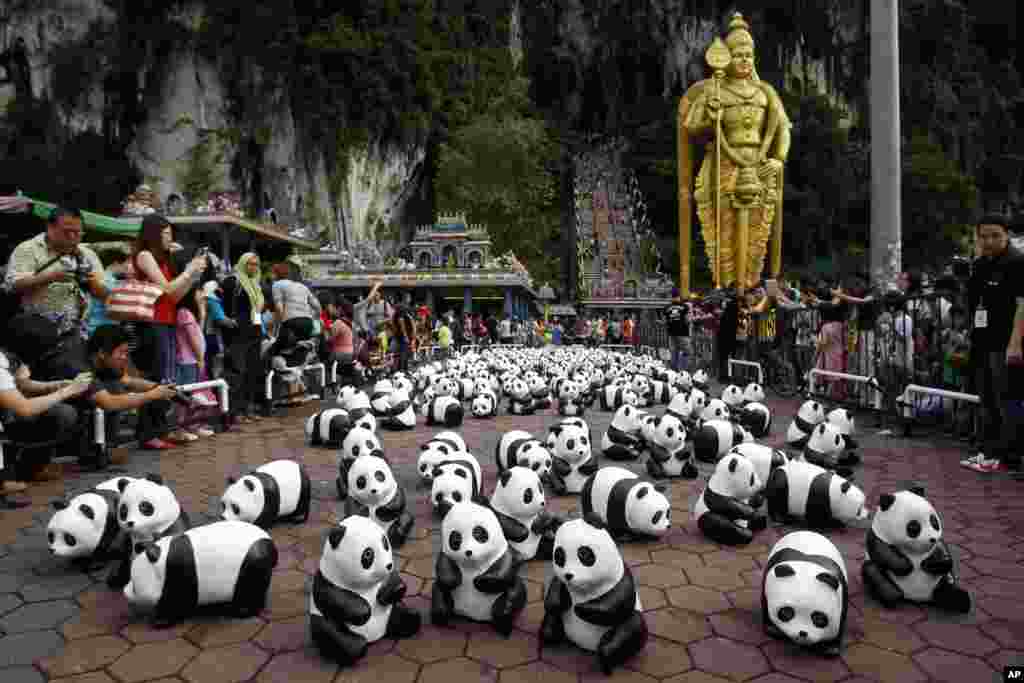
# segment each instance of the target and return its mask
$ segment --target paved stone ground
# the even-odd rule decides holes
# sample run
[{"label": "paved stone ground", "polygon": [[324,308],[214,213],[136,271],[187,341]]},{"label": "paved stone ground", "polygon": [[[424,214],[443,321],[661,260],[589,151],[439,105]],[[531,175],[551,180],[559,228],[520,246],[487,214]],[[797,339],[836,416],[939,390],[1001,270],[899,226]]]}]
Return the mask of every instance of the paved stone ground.
[{"label": "paved stone ground", "polygon": [[[334,453],[303,446],[302,419],[315,408],[309,406],[160,456],[137,452],[125,472],[158,471],[169,481],[195,522],[211,520],[226,478],[273,458],[292,457],[305,461],[315,481],[314,510],[308,525],[279,527],[272,532],[280,554],[267,609],[258,617],[242,621],[204,617],[164,630],[153,629],[102,581],[106,571],[87,574],[64,566],[48,555],[43,537],[51,498],[78,491],[111,475],[69,473],[66,481],[31,488],[32,508],[0,514],[0,682],[130,683],[147,680],[223,683],[250,681],[421,683],[479,681],[568,683],[603,679],[592,658],[567,646],[539,651],[536,635],[543,614],[542,593],[548,567],[537,561],[526,566],[530,600],[511,639],[498,638],[487,627],[463,623],[445,630],[426,625],[413,640],[379,642],[357,667],[341,670],[310,647],[306,622],[307,591],[322,548],[325,529],[339,519],[333,493]],[[975,594],[975,611],[963,618],[913,606],[887,611],[865,595],[859,576],[865,531],[857,528],[830,534],[846,558],[852,593],[846,643],[842,657],[830,660],[809,656],[764,636],[758,611],[761,567],[771,546],[788,529],[769,527],[749,548],[726,549],[704,540],[689,517],[689,508],[699,491],[697,482],[675,482],[672,487],[675,527],[660,543],[630,544],[621,548],[637,579],[652,638],[644,651],[610,679],[616,681],[690,683],[722,681],[947,681],[987,683],[1008,663],[1024,664],[1024,483],[978,475],[957,467],[962,445],[876,436],[866,426],[861,432],[865,463],[857,478],[874,506],[878,494],[914,479],[923,482],[945,522],[946,536],[958,557],[963,583]],[[412,605],[428,613],[436,533],[423,492],[411,496],[417,521],[413,538],[397,553]],[[485,467],[488,490],[494,482],[493,450],[501,432],[517,427],[541,434],[555,419],[549,410],[537,416],[465,422],[462,433]],[[400,480],[414,487],[416,449],[434,430],[421,425],[409,433],[383,433],[382,440]],[[770,401],[779,418],[767,443],[778,444],[796,403]],[[610,415],[597,412],[589,416],[596,435],[606,427]],[[568,497],[549,504],[559,512],[574,511],[577,500]]]}]

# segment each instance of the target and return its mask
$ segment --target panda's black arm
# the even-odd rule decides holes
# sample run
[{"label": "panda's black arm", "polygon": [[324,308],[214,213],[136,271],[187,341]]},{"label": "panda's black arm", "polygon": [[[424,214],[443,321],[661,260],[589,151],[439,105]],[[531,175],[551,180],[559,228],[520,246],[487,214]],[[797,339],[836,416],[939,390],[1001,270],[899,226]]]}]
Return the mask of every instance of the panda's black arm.
[{"label": "panda's black arm", "polygon": [[369,516],[369,511],[368,507],[351,497],[345,499],[343,506],[346,517],[355,515],[358,516]]},{"label": "panda's black arm", "polygon": [[481,592],[491,594],[502,593],[518,579],[518,570],[523,558],[510,546],[504,554],[489,567],[487,571],[474,579],[474,586]]},{"label": "panda's black arm", "polygon": [[868,533],[866,541],[866,548],[868,557],[888,571],[898,576],[908,576],[914,569],[912,562],[903,553],[893,546],[885,542],[876,535],[872,529]]},{"label": "panda's black arm", "polygon": [[553,577],[551,581],[545,596],[544,607],[546,613],[562,614],[570,608],[571,604],[571,597],[565,584],[558,577]]},{"label": "panda's black arm", "polygon": [[385,581],[378,591],[377,600],[382,606],[392,605],[398,603],[404,598],[407,588],[397,571],[393,571]]},{"label": "panda's black arm", "polygon": [[552,457],[552,471],[563,477],[567,475],[571,472],[571,465],[566,461],[558,457]]},{"label": "panda's black arm", "polygon": [[370,605],[360,596],[346,589],[336,586],[326,579],[320,571],[314,577],[313,592],[313,599],[318,609],[333,622],[363,625],[368,621],[371,615]]},{"label": "panda's black arm", "polygon": [[705,488],[704,497],[705,503],[710,511],[721,515],[731,520],[740,519],[752,519],[760,514],[751,506],[738,500],[711,490]]},{"label": "panda's black arm", "polygon": [[650,457],[658,463],[665,463],[670,459],[671,455],[665,448],[655,443],[651,443],[648,447]]},{"label": "panda's black arm", "polygon": [[635,610],[636,604],[636,591],[634,581],[631,573],[626,566],[623,576],[613,588],[603,595],[588,602],[576,605],[574,609],[577,616],[586,621],[600,626],[613,626],[625,622]]},{"label": "panda's black arm", "polygon": [[952,557],[945,543],[940,541],[929,555],[921,564],[921,569],[929,574],[937,576],[944,576],[952,572],[953,568],[953,562]]},{"label": "panda's black arm", "polygon": [[437,583],[449,590],[454,588],[461,584],[462,578],[460,569],[445,553],[439,553],[435,569],[436,579]]},{"label": "panda's black arm", "polygon": [[586,476],[593,475],[599,468],[598,458],[591,456],[587,461],[578,467],[578,472]]},{"label": "panda's black arm", "polygon": [[501,512],[494,510],[496,516],[507,540],[518,543],[526,540],[529,536],[530,530],[523,524],[514,518]]},{"label": "panda's black arm", "polygon": [[535,534],[542,534],[553,528],[555,529],[563,523],[562,519],[545,511],[541,511],[534,520],[530,527],[530,531]]},{"label": "panda's black arm", "polygon": [[406,505],[406,499],[404,489],[399,485],[395,494],[389,502],[385,505],[377,508],[375,511],[376,516],[382,521],[388,522],[396,519],[405,511]]}]

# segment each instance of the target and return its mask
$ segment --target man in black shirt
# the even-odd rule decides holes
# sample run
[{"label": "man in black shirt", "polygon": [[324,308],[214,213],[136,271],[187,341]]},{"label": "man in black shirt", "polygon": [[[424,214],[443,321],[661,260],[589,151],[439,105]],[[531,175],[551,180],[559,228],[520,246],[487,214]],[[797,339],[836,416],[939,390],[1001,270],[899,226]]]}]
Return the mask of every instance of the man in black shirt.
[{"label": "man in black shirt", "polygon": [[973,322],[971,337],[971,360],[974,367],[975,389],[980,396],[984,420],[982,451],[960,464],[978,472],[998,472],[1020,464],[1020,455],[1016,451],[1018,420],[1008,420],[1011,412],[1012,387],[1020,382],[1011,381],[1011,374],[1016,376],[1022,369],[1022,334],[1024,330],[1024,255],[1009,242],[1008,219],[997,215],[987,215],[978,223],[976,230],[979,253],[968,286],[969,307]]},{"label": "man in black shirt", "polygon": [[689,310],[688,306],[682,302],[678,289],[673,289],[673,302],[663,310],[663,317],[668,335],[671,354],[671,368],[678,371],[686,369],[687,359],[691,352],[689,335],[690,331]]},{"label": "man in black shirt", "polygon": [[411,304],[411,296],[410,292],[404,292],[401,298],[401,302],[395,307],[392,321],[393,333],[398,344],[398,370],[408,373],[410,360],[415,348],[415,329]]}]

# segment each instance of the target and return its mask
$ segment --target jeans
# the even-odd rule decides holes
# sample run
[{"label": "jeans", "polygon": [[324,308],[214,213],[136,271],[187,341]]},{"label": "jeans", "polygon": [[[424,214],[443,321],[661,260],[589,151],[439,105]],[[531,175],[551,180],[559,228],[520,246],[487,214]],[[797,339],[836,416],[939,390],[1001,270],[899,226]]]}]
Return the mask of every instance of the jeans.
[{"label": "jeans", "polygon": [[[60,435],[77,440],[79,436],[74,428],[78,419],[77,411],[65,402],[53,406],[42,414],[28,418],[18,418],[4,426],[5,435],[15,442],[30,444],[51,441]],[[31,479],[34,470],[49,463],[53,456],[55,448],[21,448],[18,459],[14,464],[17,479]],[[6,451],[8,455],[15,449],[8,447]],[[74,448],[79,449],[79,444],[75,442]]]},{"label": "jeans", "polygon": [[1024,426],[1024,411],[1019,400],[1013,401],[1008,399],[1009,392],[1008,371],[1004,351],[977,351],[978,361],[975,371],[975,387],[981,401],[983,426],[981,435],[983,452],[990,458],[997,458],[1005,462],[1021,462],[1020,441],[1021,430]]},{"label": "jeans", "polygon": [[404,372],[408,372],[409,363],[411,356],[411,349],[409,341],[403,336],[395,337],[398,347],[397,357],[398,365],[398,370]]},{"label": "jeans", "polygon": [[[169,325],[140,323],[135,326],[140,341],[132,360],[145,378],[154,382],[175,383],[177,378],[176,345],[175,327]],[[136,437],[141,445],[155,438],[161,438],[170,431],[167,416],[166,405],[161,406],[159,402],[151,402],[139,408]]]},{"label": "jeans", "polygon": [[669,336],[669,345],[671,353],[671,366],[673,370],[678,371],[687,370],[689,363],[689,357],[692,353],[691,348],[691,339],[687,336]]}]

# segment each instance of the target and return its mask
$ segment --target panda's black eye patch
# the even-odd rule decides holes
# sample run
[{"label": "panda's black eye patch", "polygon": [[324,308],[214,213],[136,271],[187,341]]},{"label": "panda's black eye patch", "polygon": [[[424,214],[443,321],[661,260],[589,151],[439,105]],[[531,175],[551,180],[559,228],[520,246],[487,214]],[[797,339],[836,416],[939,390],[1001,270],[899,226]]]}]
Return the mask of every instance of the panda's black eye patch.
[{"label": "panda's black eye patch", "polygon": [[462,542],[462,536],[460,532],[456,531],[452,531],[449,536],[449,546],[452,551],[457,551],[460,549]]},{"label": "panda's black eye patch", "polygon": [[128,514],[128,508],[127,504],[120,504],[119,513],[119,518],[123,521],[127,520]]},{"label": "panda's black eye patch", "polygon": [[376,481],[380,482],[384,482],[386,480],[386,476],[385,475],[382,471],[379,470],[374,473],[374,477]]},{"label": "panda's black eye patch", "polygon": [[375,554],[373,548],[366,548],[363,552],[361,558],[361,564],[364,569],[368,569],[374,564]]},{"label": "panda's black eye patch", "polygon": [[352,456],[354,457],[359,455],[360,453],[360,446],[357,444],[352,447]]},{"label": "panda's black eye patch", "polygon": [[922,530],[921,524],[916,520],[912,520],[907,524],[906,529],[907,535],[911,538],[917,538],[920,534]]},{"label": "panda's black eye patch", "polygon": [[443,493],[438,492],[435,496],[435,500],[437,504],[441,504],[443,501],[444,497]]},{"label": "panda's black eye patch", "polygon": [[638,490],[636,497],[638,499],[643,499],[647,495],[649,490],[648,487],[643,487]]},{"label": "panda's black eye patch", "polygon": [[453,500],[456,502],[461,502],[463,497],[460,491],[455,491],[452,495]]},{"label": "panda's black eye patch", "polygon": [[54,532],[53,533],[52,531],[47,533],[47,537],[48,541],[49,544],[53,544],[56,538]]},{"label": "panda's black eye patch", "polygon": [[575,448],[575,443],[574,439],[569,439],[566,443],[566,447],[571,450]]},{"label": "panda's black eye patch", "polygon": [[829,624],[829,619],[827,615],[819,611],[814,611],[811,616],[811,621],[817,628],[822,629],[826,628]]},{"label": "panda's black eye patch", "polygon": [[534,495],[533,490],[528,488],[524,490],[523,499],[525,504],[529,504],[533,501]]},{"label": "panda's black eye patch", "polygon": [[429,465],[427,463],[423,463],[420,467],[421,472],[426,472],[428,468]]},{"label": "panda's black eye patch", "polygon": [[465,479],[466,478],[468,478],[468,474],[467,474],[466,470],[465,470],[461,468],[458,468],[454,470],[455,475]]},{"label": "panda's black eye patch", "polygon": [[139,505],[139,510],[144,516],[149,517],[154,515],[155,511],[153,504],[147,501],[142,501]]},{"label": "panda's black eye patch", "polygon": [[582,546],[577,550],[577,555],[582,565],[586,567],[592,567],[596,562],[596,556],[593,550],[588,546]]},{"label": "panda's black eye patch", "polygon": [[239,515],[240,513],[240,507],[236,504],[232,503],[234,504],[231,505],[232,511],[235,515]]},{"label": "panda's black eye patch", "polygon": [[357,488],[362,489],[366,487],[367,483],[367,479],[365,475],[360,475],[356,481]]},{"label": "panda's black eye patch", "polygon": [[788,606],[780,607],[777,613],[777,617],[780,621],[784,622],[788,622],[792,620],[795,616],[795,611],[792,607]]},{"label": "panda's black eye patch", "polygon": [[535,471],[538,471],[540,466],[540,462],[536,462],[531,465],[531,469]]},{"label": "panda's black eye patch", "polygon": [[670,428],[666,430],[666,436],[671,439],[674,435],[674,428]]},{"label": "panda's black eye patch", "polygon": [[375,448],[375,444],[371,441],[367,440],[365,446],[366,444],[367,449],[371,450],[371,451]]},{"label": "panda's black eye patch", "polygon": [[750,477],[750,482],[749,484],[752,488],[755,484],[755,475],[753,474],[752,473]]},{"label": "panda's black eye patch", "polygon": [[489,535],[487,531],[484,527],[478,525],[473,528],[472,533],[473,538],[477,543],[484,544],[489,540]]},{"label": "panda's black eye patch", "polygon": [[580,442],[582,445],[586,445],[588,444],[588,440],[587,437],[580,437]]},{"label": "panda's black eye patch", "polygon": [[77,541],[75,537],[71,534],[65,533],[64,536],[64,540],[65,544],[72,547],[76,545]]},{"label": "panda's black eye patch", "polygon": [[566,555],[565,550],[561,547],[559,547],[554,550],[553,559],[555,563],[559,568],[564,567],[566,560]]},{"label": "panda's black eye patch", "polygon": [[933,514],[929,517],[929,522],[932,528],[936,531],[940,531],[940,523],[937,515]]},{"label": "panda's black eye patch", "polygon": [[657,525],[661,519],[663,512],[659,510],[659,511],[655,512],[655,513],[652,518],[652,523],[653,525]]},{"label": "panda's black eye patch", "polygon": [[383,536],[382,537],[382,546],[385,551],[388,551],[390,548],[390,544],[388,539],[386,535],[385,535]]}]

